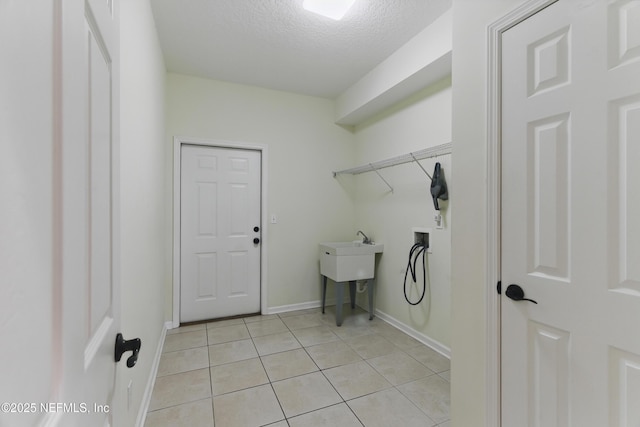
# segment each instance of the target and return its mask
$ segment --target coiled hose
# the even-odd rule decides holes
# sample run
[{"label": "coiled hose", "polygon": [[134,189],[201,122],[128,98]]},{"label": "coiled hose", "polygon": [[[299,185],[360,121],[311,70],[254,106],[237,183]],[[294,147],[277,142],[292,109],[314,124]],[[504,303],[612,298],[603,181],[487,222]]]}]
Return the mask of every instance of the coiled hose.
[{"label": "coiled hose", "polygon": [[[412,247],[409,253],[409,258],[407,268],[405,272],[404,283],[404,295],[407,302],[411,305],[417,305],[421,303],[426,293],[426,250],[428,245],[421,243],[415,243]],[[422,255],[423,275],[423,287],[422,294],[417,302],[410,301],[407,292],[407,276],[410,271],[413,283],[417,283],[416,274],[416,264],[419,256]],[[411,264],[413,259],[413,265]]]}]

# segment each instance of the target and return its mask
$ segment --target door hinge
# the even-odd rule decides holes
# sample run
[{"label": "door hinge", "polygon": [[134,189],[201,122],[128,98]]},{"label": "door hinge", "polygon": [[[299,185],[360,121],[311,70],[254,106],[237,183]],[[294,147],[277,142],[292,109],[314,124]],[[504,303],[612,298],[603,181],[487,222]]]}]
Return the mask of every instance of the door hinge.
[{"label": "door hinge", "polygon": [[498,281],[497,284],[497,292],[500,296],[501,294],[501,281]]}]

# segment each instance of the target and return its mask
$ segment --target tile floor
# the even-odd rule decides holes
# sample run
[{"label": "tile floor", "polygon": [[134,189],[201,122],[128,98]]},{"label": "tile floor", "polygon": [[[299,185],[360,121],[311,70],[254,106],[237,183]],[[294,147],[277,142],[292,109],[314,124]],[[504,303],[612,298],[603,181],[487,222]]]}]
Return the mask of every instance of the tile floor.
[{"label": "tile floor", "polygon": [[145,427],[183,426],[194,427],[240,427],[269,426],[273,427],[358,426],[449,427],[449,360],[378,318],[368,321],[368,314],[359,308],[352,310],[345,305],[345,319],[341,327],[335,326],[335,307],[329,307],[324,315],[317,309],[221,321],[179,328],[168,332],[146,421]]}]

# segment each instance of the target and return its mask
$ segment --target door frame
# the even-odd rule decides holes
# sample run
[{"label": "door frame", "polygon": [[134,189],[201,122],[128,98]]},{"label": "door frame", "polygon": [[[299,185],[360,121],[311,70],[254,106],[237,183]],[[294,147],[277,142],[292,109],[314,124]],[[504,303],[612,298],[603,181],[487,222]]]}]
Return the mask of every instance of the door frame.
[{"label": "door frame", "polygon": [[502,156],[501,148],[502,108],[501,102],[502,88],[502,37],[503,33],[559,0],[526,0],[520,5],[488,26],[487,31],[487,71],[486,75],[487,111],[486,159],[487,175],[486,212],[486,260],[485,264],[486,296],[485,306],[486,310],[487,348],[485,369],[487,381],[486,415],[485,426],[501,426],[501,349],[502,345],[501,330],[501,299],[496,290],[497,285],[501,279],[501,178]]},{"label": "door frame", "polygon": [[260,226],[262,231],[261,235],[260,256],[260,304],[261,314],[266,314],[267,302],[267,253],[266,249],[268,241],[267,224],[267,208],[268,146],[261,144],[233,141],[208,139],[180,136],[174,136],[173,167],[173,300],[173,308],[172,321],[174,329],[179,327],[181,274],[180,257],[180,250],[181,234],[180,230],[181,212],[181,151],[182,145],[193,145],[205,147],[239,149],[259,151],[261,155],[261,196],[260,205],[261,213]]}]

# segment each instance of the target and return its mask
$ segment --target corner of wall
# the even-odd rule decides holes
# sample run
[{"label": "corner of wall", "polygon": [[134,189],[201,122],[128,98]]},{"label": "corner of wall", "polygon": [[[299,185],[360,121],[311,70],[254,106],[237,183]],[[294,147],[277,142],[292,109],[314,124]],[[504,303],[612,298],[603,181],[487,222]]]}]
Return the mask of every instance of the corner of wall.
[{"label": "corner of wall", "polygon": [[487,162],[488,50],[488,28],[495,21],[525,0],[453,0],[453,103],[453,160],[457,169],[452,181],[456,194],[456,208],[452,216],[456,226],[452,233],[452,259],[465,261],[457,264],[451,275],[452,285],[452,403],[451,418],[454,425],[467,425],[495,427],[487,424],[490,400],[494,398],[487,395],[488,383],[487,357],[488,317],[486,304],[488,292],[495,292],[494,284],[487,283],[487,197]]},{"label": "corner of wall", "polygon": [[134,425],[156,363],[156,350],[161,343],[165,318],[165,296],[164,287],[168,272],[165,266],[165,253],[168,243],[165,236],[165,180],[164,127],[165,118],[164,97],[166,71],[149,0],[128,0],[121,2],[120,52],[121,56],[120,76],[121,80],[120,178],[121,207],[120,211],[121,231],[121,329],[124,337],[141,337],[142,345],[138,362],[135,369],[118,368],[114,401],[119,402],[114,415],[114,425]]}]

